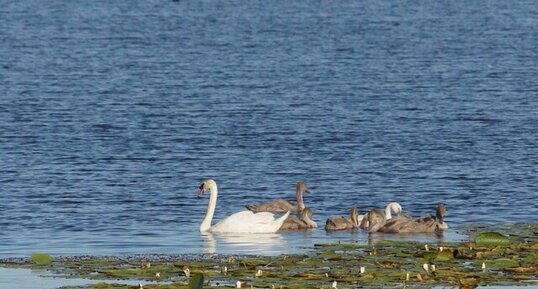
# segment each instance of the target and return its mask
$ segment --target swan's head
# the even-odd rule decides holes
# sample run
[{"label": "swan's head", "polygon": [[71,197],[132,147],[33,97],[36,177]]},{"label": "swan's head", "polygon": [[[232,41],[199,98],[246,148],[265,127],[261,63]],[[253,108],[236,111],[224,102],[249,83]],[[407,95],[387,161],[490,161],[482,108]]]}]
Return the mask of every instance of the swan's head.
[{"label": "swan's head", "polygon": [[443,229],[447,229],[448,227],[444,221],[444,216],[446,213],[447,212],[446,205],[442,203],[439,203],[436,210],[436,216],[440,224],[440,228]]},{"label": "swan's head", "polygon": [[438,218],[442,220],[442,219],[446,213],[447,212],[446,205],[442,203],[439,203],[436,210],[437,219]]},{"label": "swan's head", "polygon": [[397,215],[400,215],[402,212],[402,208],[400,204],[396,202],[392,202],[387,205],[387,211],[391,211],[393,213]]},{"label": "swan's head", "polygon": [[198,197],[202,197],[206,190],[212,190],[216,189],[217,186],[215,181],[211,179],[209,179],[205,181],[200,185],[198,193]]},{"label": "swan's head", "polygon": [[296,190],[298,193],[302,193],[307,192],[305,193],[310,193],[310,191],[309,191],[306,183],[302,182],[298,182],[296,186]]},{"label": "swan's head", "polygon": [[311,209],[307,207],[307,208],[304,209],[301,214],[302,214],[303,218],[306,218],[312,220],[312,216],[313,214]]}]

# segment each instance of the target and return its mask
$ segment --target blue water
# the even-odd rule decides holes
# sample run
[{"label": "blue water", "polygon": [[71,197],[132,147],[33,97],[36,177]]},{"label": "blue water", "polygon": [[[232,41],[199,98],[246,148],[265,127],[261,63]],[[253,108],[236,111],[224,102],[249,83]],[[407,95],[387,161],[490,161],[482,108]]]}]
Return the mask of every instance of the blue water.
[{"label": "blue water", "polygon": [[39,251],[58,255],[164,253],[253,253],[272,254],[296,252],[311,244],[335,240],[368,242],[365,232],[328,234],[322,229],[306,233],[287,233],[256,237],[199,235],[198,228],[206,209],[207,199],[196,198],[197,188],[205,178],[215,178],[221,190],[215,220],[243,209],[244,205],[282,197],[293,199],[295,182],[306,181],[314,192],[304,198],[321,227],[328,216],[346,214],[352,205],[362,212],[398,200],[406,212],[415,216],[432,212],[439,201],[447,204],[448,239],[460,239],[458,228],[471,223],[538,222],[538,6],[535,1],[408,1],[402,4],[391,1],[167,1],[163,0],[125,1],[30,1],[0,1],[0,257],[23,256]]}]

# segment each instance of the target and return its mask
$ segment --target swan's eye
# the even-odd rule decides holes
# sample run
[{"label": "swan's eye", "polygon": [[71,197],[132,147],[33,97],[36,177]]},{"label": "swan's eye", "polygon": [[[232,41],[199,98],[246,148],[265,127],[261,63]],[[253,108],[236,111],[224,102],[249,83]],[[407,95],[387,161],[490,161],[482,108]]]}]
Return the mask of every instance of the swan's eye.
[{"label": "swan's eye", "polygon": [[204,183],[202,183],[199,188],[201,190],[205,189],[204,188]]}]

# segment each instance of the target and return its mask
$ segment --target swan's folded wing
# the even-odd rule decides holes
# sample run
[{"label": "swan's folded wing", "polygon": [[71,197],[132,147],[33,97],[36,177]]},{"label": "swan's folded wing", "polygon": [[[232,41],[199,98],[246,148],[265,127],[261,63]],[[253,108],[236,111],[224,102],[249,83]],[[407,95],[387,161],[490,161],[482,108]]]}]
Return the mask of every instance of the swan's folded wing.
[{"label": "swan's folded wing", "polygon": [[296,206],[292,203],[286,200],[282,199],[278,199],[273,201],[272,201],[261,204],[255,205],[247,205],[246,208],[251,211],[256,212],[278,212],[297,211],[297,206]]},{"label": "swan's folded wing", "polygon": [[431,215],[426,215],[421,217],[416,220],[417,223],[429,223],[437,221],[437,220],[436,216],[434,216],[430,214]]},{"label": "swan's folded wing", "polygon": [[264,212],[258,213],[254,213],[250,211],[241,211],[230,216],[222,220],[213,226],[211,230],[214,232],[234,232],[259,233],[276,232],[284,220],[278,223],[273,213]]},{"label": "swan's folded wing", "polygon": [[280,228],[279,230],[297,230],[302,228],[300,227],[304,227],[304,222],[295,216],[289,216],[284,222]]},{"label": "swan's folded wing", "polygon": [[327,219],[326,223],[325,230],[329,231],[338,230],[343,230],[347,228],[348,226],[349,221],[345,218],[341,216],[337,216]]}]

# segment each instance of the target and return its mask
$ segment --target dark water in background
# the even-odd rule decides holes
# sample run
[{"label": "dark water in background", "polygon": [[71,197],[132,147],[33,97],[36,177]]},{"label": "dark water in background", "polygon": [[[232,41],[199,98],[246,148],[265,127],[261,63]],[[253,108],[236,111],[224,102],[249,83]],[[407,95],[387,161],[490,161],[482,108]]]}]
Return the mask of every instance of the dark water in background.
[{"label": "dark water in background", "polygon": [[413,216],[431,212],[437,202],[445,202],[450,210],[447,219],[452,228],[478,222],[499,223],[538,220],[538,4],[534,1],[460,1],[391,3],[387,1],[124,1],[0,1],[0,257],[25,255],[40,251],[54,254],[197,253],[284,253],[296,251],[310,244],[337,239],[367,241],[365,232],[326,235],[325,231],[241,237],[203,236],[197,231],[206,209],[207,199],[196,199],[197,186],[208,177],[218,180],[220,192],[216,220],[243,209],[243,205],[280,197],[294,198],[294,184],[301,179],[311,186],[313,193],[305,198],[320,226],[329,215],[345,214],[353,204],[363,211],[396,200]]}]

